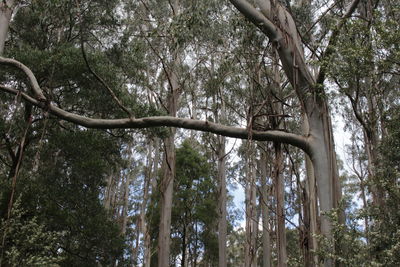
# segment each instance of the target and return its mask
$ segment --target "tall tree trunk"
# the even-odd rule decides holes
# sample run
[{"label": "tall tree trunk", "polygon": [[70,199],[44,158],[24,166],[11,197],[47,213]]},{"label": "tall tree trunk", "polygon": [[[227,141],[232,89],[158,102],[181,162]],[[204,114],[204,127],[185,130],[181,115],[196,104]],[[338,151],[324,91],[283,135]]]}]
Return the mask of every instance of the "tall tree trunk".
[{"label": "tall tree trunk", "polygon": [[223,137],[218,137],[219,143],[217,154],[218,156],[218,190],[219,194],[218,205],[218,242],[219,254],[218,267],[226,267],[227,265],[226,253],[227,237],[227,200],[226,177],[226,171],[225,138]]},{"label": "tall tree trunk", "polygon": [[114,174],[112,173],[108,175],[107,184],[106,188],[105,189],[103,204],[106,210],[110,210],[111,204],[112,187],[113,179]]},{"label": "tall tree trunk", "polygon": [[247,161],[246,188],[246,231],[245,254],[245,267],[255,267],[257,262],[256,236],[258,224],[257,221],[256,198],[256,177],[254,147],[253,143],[249,140]]},{"label": "tall tree trunk", "polygon": [[0,57],[4,52],[5,42],[8,34],[8,30],[12,15],[15,3],[15,0],[6,0],[0,2]]},{"label": "tall tree trunk", "polygon": [[[163,174],[160,186],[161,200],[161,214],[159,231],[158,246],[158,267],[169,267],[170,242],[171,213],[172,211],[173,187],[173,182],[175,178],[176,168],[176,162],[175,143],[174,145],[175,138],[175,134],[176,130],[172,128],[169,131],[169,137],[165,138],[164,141],[165,149],[163,167]],[[174,116],[176,113],[176,100],[174,94],[169,97],[169,103],[170,111]]]},{"label": "tall tree trunk", "polygon": [[269,189],[267,181],[267,150],[266,152],[267,146],[262,145],[261,154],[260,165],[261,179],[261,183],[262,187],[261,188],[262,194],[260,199],[260,203],[262,215],[262,220],[263,232],[262,236],[263,258],[263,267],[271,267],[271,261],[272,257],[271,250],[271,240],[270,236],[269,217],[269,209],[268,205],[269,195]]},{"label": "tall tree trunk", "polygon": [[[307,249],[316,251],[318,248],[318,244],[316,236],[319,232],[318,223],[318,209],[317,192],[316,183],[313,166],[310,158],[306,153],[305,157],[306,177],[307,177],[304,188],[304,198],[303,207],[304,213],[308,215],[309,221],[308,245]],[[309,127],[307,118],[303,113],[303,122],[302,129],[304,134],[309,134]],[[310,266],[318,266],[318,257],[316,253],[314,253],[311,260]],[[306,254],[311,253],[308,250]]]},{"label": "tall tree trunk", "polygon": [[129,187],[133,175],[130,173],[126,175],[124,187],[123,204],[122,212],[121,217],[122,215],[121,228],[121,235],[125,237],[127,225],[128,219],[129,198],[130,189]]},{"label": "tall tree trunk", "polygon": [[[226,251],[227,241],[227,199],[226,176],[226,138],[222,136],[217,136],[217,150],[216,152],[218,161],[217,163],[218,171],[217,175],[218,183],[218,208],[217,210],[218,218],[218,267],[226,267],[227,265]],[[221,108],[219,114],[217,109],[214,112],[214,114],[216,121],[226,121],[226,116],[225,103],[221,94],[220,99],[221,103],[220,104]],[[215,108],[218,104],[216,98],[213,98]],[[213,70],[214,72],[214,65]]]},{"label": "tall tree trunk", "polygon": [[285,212],[284,197],[285,193],[284,186],[284,178],[282,174],[283,168],[283,152],[280,143],[274,143],[275,157],[275,162],[274,166],[275,168],[274,172],[275,188],[276,208],[277,212],[276,211],[277,236],[278,266],[280,267],[287,266],[286,236],[285,219]]},{"label": "tall tree trunk", "polygon": [[301,182],[299,186],[300,194],[300,200],[301,206],[300,211],[301,213],[299,217],[300,241],[300,249],[302,253],[303,257],[304,266],[314,267],[313,260],[311,252],[311,240],[310,219],[310,215],[309,202],[308,193],[306,189],[307,185],[306,180]]},{"label": "tall tree trunk", "polygon": [[[154,175],[157,171],[158,161],[158,145],[157,147],[158,141],[154,142],[151,138],[148,146],[147,163],[145,177],[143,193],[143,200],[140,207],[140,224],[141,232],[143,236],[143,267],[149,267],[150,265],[151,252],[150,245],[150,235],[148,232],[146,218],[146,209],[148,201],[150,194],[150,188],[152,185],[152,180],[155,180]],[[154,157],[152,151],[154,147],[155,151]],[[152,188],[154,191],[155,187]]]},{"label": "tall tree trunk", "polygon": [[[176,132],[175,128],[170,128],[168,137],[164,139],[165,151],[163,166],[163,174],[160,186],[161,198],[161,208],[160,229],[158,243],[158,267],[169,267],[170,241],[171,215],[172,208],[173,190],[173,183],[175,178],[176,170],[175,136]],[[179,85],[177,71],[180,62],[179,57],[179,46],[172,51],[172,61],[169,68],[166,73],[168,80],[170,92],[169,92],[167,104],[168,111],[170,116],[176,116],[181,89]],[[172,12],[174,16],[179,15],[180,9],[178,0],[172,2]]]},{"label": "tall tree trunk", "polygon": [[[338,178],[336,158],[336,154],[334,148],[332,124],[330,120],[329,113],[325,100],[317,106],[313,108],[311,112],[307,115],[310,128],[310,136],[314,137],[310,141],[310,157],[316,179],[321,215],[321,232],[330,242],[334,243],[332,223],[327,213],[331,212],[333,208],[337,208],[341,197],[341,186]],[[333,266],[333,259],[329,258],[324,260],[324,266]],[[344,213],[339,210],[338,218],[340,223],[344,223]],[[334,251],[329,252],[334,254]]]}]

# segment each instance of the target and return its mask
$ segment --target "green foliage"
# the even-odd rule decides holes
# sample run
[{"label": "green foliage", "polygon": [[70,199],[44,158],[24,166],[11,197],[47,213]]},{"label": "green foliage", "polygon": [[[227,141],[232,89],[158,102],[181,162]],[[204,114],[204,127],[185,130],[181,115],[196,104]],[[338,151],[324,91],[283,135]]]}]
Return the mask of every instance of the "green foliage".
[{"label": "green foliage", "polygon": [[368,253],[366,244],[363,238],[362,232],[359,229],[359,218],[357,214],[348,216],[346,224],[339,223],[338,215],[341,211],[341,207],[325,215],[328,216],[332,224],[333,232],[333,239],[329,240],[326,236],[318,235],[317,237],[319,245],[318,250],[314,252],[319,256],[320,260],[325,260],[330,259],[335,261],[335,262],[344,266],[376,266],[374,265],[366,265],[366,259],[368,259]]},{"label": "green foliage", "polygon": [[[203,262],[215,264],[218,259],[218,245],[216,233],[217,213],[217,202],[216,185],[211,172],[211,165],[204,156],[199,153],[200,144],[195,141],[190,139],[184,141],[180,147],[176,151],[176,177],[174,181],[174,191],[171,224],[171,234],[172,238],[171,251],[171,257],[174,258],[182,253],[183,246],[190,251],[188,257],[195,257],[198,261],[203,258]],[[159,221],[159,192],[154,192],[148,213],[153,240],[157,240]]]},{"label": "green foliage", "polygon": [[383,195],[383,206],[375,207],[371,207],[370,215],[373,222],[370,233],[370,251],[375,260],[383,266],[398,266],[400,263],[400,232],[399,228],[400,222],[400,156],[400,108],[397,106],[391,109],[387,114],[387,119],[386,123],[388,134],[382,141],[379,149],[380,153],[380,160],[377,174],[374,180],[374,184]]},{"label": "green foliage", "polygon": [[[17,191],[20,196],[20,205],[24,205],[21,225],[27,223],[27,227],[10,231],[7,236],[13,246],[12,254],[15,259],[19,257],[25,258],[24,252],[29,244],[18,240],[33,239],[38,247],[45,246],[50,242],[42,236],[37,237],[30,229],[36,227],[39,231],[55,233],[63,233],[56,238],[57,247],[53,251],[59,259],[58,264],[62,266],[93,266],[99,263],[109,264],[122,255],[124,239],[119,234],[119,226],[109,216],[100,200],[100,196],[105,184],[105,177],[112,169],[121,164],[120,149],[116,140],[98,131],[90,130],[78,130],[70,131],[54,127],[47,131],[44,143],[40,149],[40,159],[37,171],[33,170],[35,165],[35,160],[24,160],[17,182]],[[10,179],[1,179],[2,187],[0,191],[1,200],[0,207],[1,215],[6,218],[7,205],[9,200],[10,190]],[[25,151],[24,158],[29,159],[36,159],[38,146],[34,143],[30,143]],[[38,251],[36,257],[41,255]]]},{"label": "green foliage", "polygon": [[23,209],[21,205],[21,200],[20,198],[14,203],[13,207],[12,214],[9,220],[2,219],[0,223],[0,235],[2,238],[6,237],[3,248],[0,244],[1,258],[1,264],[8,266],[58,266],[64,259],[64,258],[61,252],[60,241],[67,232],[61,232],[49,231],[43,223],[40,223],[37,217],[32,217],[29,212]]},{"label": "green foliage", "polygon": [[117,145],[97,131],[90,130],[70,132],[63,131],[56,133],[47,145],[43,148],[42,159],[46,163],[41,166],[34,186],[30,187],[24,198],[27,202],[37,194],[36,200],[41,204],[36,212],[42,215],[47,224],[57,231],[69,230],[62,241],[62,245],[65,255],[64,266],[94,265],[98,262],[108,264],[121,255],[123,247],[117,224],[111,220],[100,201],[99,196],[104,185],[105,178],[109,171],[118,161],[119,154]]}]

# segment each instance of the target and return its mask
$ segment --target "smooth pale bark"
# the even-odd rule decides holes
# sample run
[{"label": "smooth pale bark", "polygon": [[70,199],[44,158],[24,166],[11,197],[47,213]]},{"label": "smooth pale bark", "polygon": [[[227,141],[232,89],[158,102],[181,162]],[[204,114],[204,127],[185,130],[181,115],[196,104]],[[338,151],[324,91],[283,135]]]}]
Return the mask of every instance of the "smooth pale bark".
[{"label": "smooth pale bark", "polygon": [[246,202],[246,228],[245,257],[245,267],[255,267],[257,263],[257,257],[256,238],[258,225],[257,220],[256,195],[256,180],[255,157],[255,149],[253,143],[249,140],[248,147],[247,163],[246,184],[246,190],[245,194]]},{"label": "smooth pale bark", "polygon": [[[283,172],[284,164],[284,159],[282,147],[282,144],[278,142],[274,142],[274,153],[275,157],[274,166],[274,175],[273,175],[275,186],[276,214],[276,222],[277,226],[276,230],[277,240],[277,258],[278,266],[281,267],[287,266],[287,245],[286,238],[285,215],[285,188]],[[273,64],[272,70],[274,77],[273,87],[278,95],[281,95],[281,80],[279,70],[279,59],[277,53],[276,55]],[[284,128],[283,120],[278,117],[271,117],[269,118],[272,128]],[[272,109],[273,114],[285,114],[281,103],[273,102]]]},{"label": "smooth pale bark", "polygon": [[[227,265],[227,201],[226,174],[226,138],[222,136],[217,136],[217,146],[216,155],[218,160],[217,165],[218,170],[217,174],[218,186],[218,206],[217,210],[218,218],[218,267],[226,267]],[[219,105],[221,106],[221,110],[214,109],[214,115],[216,122],[227,120],[226,115],[225,103],[222,97],[220,97],[221,103],[217,103],[216,97],[213,97],[213,101],[215,108]]]},{"label": "smooth pale bark", "polygon": [[262,236],[263,260],[262,267],[271,267],[271,261],[272,257],[271,250],[271,240],[270,236],[269,217],[269,209],[268,205],[269,193],[269,189],[267,181],[267,158],[266,151],[267,147],[264,145],[262,145],[263,149],[261,151],[260,167],[261,181],[262,186],[261,191],[262,189],[262,194],[260,199],[260,203],[262,216],[262,223],[263,227]]},{"label": "smooth pale bark", "polygon": [[[163,174],[160,185],[161,201],[161,213],[158,244],[158,267],[169,267],[170,242],[171,220],[173,193],[173,185],[176,173],[176,163],[175,138],[176,130],[172,127],[169,131],[169,136],[163,140],[165,148],[164,151]],[[170,116],[175,117],[178,109],[179,97],[182,91],[179,84],[177,72],[180,62],[179,54],[180,50],[179,46],[176,46],[172,52],[172,62],[170,63],[169,70],[165,73],[167,77],[169,86],[169,91],[167,103],[168,112]],[[173,16],[179,15],[180,11],[180,4],[178,0],[174,0],[171,5]]]},{"label": "smooth pale bark", "polygon": [[[270,0],[265,0],[273,9],[263,14],[258,11],[245,0],[230,0],[233,5],[247,18],[265,33],[270,39],[279,53],[283,68],[297,95],[310,124],[310,129],[306,138],[301,136],[279,131],[270,131],[262,132],[252,131],[251,136],[253,140],[264,140],[284,142],[301,148],[309,154],[314,168],[315,177],[317,181],[321,212],[328,212],[333,208],[337,206],[338,198],[340,198],[340,187],[338,181],[331,122],[326,97],[323,90],[323,84],[329,64],[324,62],[321,66],[319,74],[315,80],[304,60],[304,55],[299,49],[297,31],[293,27],[291,16],[278,1]],[[206,131],[228,136],[247,139],[250,135],[247,129],[242,129],[215,124],[205,121],[192,120],[169,117],[157,117],[137,119],[102,120],[89,118],[69,113],[52,105],[44,96],[32,72],[23,65],[10,59],[0,58],[0,64],[12,65],[24,71],[30,81],[35,99],[25,94],[21,94],[25,100],[44,109],[61,118],[87,127],[98,128],[140,128],[162,126],[178,127]],[[337,25],[331,35],[328,46],[321,58],[326,59],[334,52],[333,48],[340,31],[346,20],[351,16],[360,0],[354,0],[349,6],[347,11]],[[326,216],[321,216],[321,231],[327,238],[332,238],[331,224]],[[3,91],[16,94],[16,90],[1,85]],[[325,261],[326,266],[332,266],[332,261]],[[277,22],[271,14],[279,14]],[[163,193],[168,191],[168,185]]]},{"label": "smooth pale bark", "polygon": [[164,140],[165,149],[164,154],[163,173],[160,186],[161,200],[161,205],[160,203],[161,211],[158,242],[158,267],[167,267],[171,264],[169,263],[170,245],[170,238],[171,216],[172,209],[173,187],[173,182],[175,178],[176,164],[176,158],[174,141],[175,139],[175,130],[171,128],[170,132],[170,136]]},{"label": "smooth pale bark", "polygon": [[[316,251],[318,248],[318,244],[316,236],[319,234],[318,223],[318,206],[316,182],[312,163],[310,158],[306,153],[305,158],[306,173],[307,177],[305,184],[304,201],[304,205],[303,209],[308,216],[309,220],[309,229],[306,231],[309,232],[308,239],[308,245],[307,249],[306,254],[309,255],[311,250]],[[309,128],[308,121],[307,117],[303,115],[303,122],[302,129],[304,133],[309,133]],[[310,260],[310,266],[318,266],[318,257],[315,252]]]},{"label": "smooth pale bark", "polygon": [[126,232],[128,219],[129,199],[130,188],[129,187],[131,182],[132,176],[133,175],[130,174],[126,175],[124,185],[123,205],[121,215],[122,218],[121,223],[121,235],[124,236],[125,236]]},{"label": "smooth pale bark", "polygon": [[284,187],[284,178],[282,174],[283,170],[283,153],[282,148],[280,143],[275,143],[274,146],[275,153],[274,172],[275,189],[276,207],[276,217],[277,231],[277,235],[278,267],[282,267],[287,266],[286,236],[285,219],[285,215],[284,196],[285,192]]},{"label": "smooth pale bark", "polygon": [[5,43],[7,38],[9,25],[10,23],[14,7],[15,7],[15,0],[7,0],[3,1],[0,1],[0,54],[1,56],[4,52]]},{"label": "smooth pale bark", "polygon": [[[156,189],[157,191],[157,183],[156,178],[159,166],[160,156],[160,140],[161,139],[157,138],[154,141],[154,150],[155,150],[151,176],[150,180],[151,188],[151,192],[155,192]],[[144,236],[144,256],[143,262],[144,260],[143,266],[146,267],[150,267],[151,259],[151,236],[149,230],[151,229],[147,228],[147,224],[145,222],[143,230]]]},{"label": "smooth pale bark", "polygon": [[142,202],[140,206],[139,225],[138,224],[143,241],[143,266],[147,266],[147,262],[149,262],[149,249],[146,243],[147,226],[146,217],[146,209],[148,202],[150,190],[152,175],[153,162],[154,160],[152,153],[153,145],[153,141],[151,138],[147,146],[148,150],[147,157],[147,164],[145,172],[143,188],[143,197]]},{"label": "smooth pale bark", "polygon": [[111,205],[111,189],[113,178],[113,174],[110,174],[108,177],[107,181],[107,185],[105,190],[105,194],[103,204],[106,210],[109,210]]},{"label": "smooth pale bark", "polygon": [[147,234],[146,213],[146,209],[148,202],[150,186],[151,176],[152,178],[153,157],[152,155],[153,141],[151,138],[147,146],[147,162],[144,173],[143,190],[142,201],[140,205],[139,211],[139,215],[136,222],[136,246],[132,249],[131,262],[134,266],[137,266],[139,262],[139,253],[140,240],[143,240],[143,266],[147,266],[150,261],[150,257],[148,249],[150,249],[146,243]]}]

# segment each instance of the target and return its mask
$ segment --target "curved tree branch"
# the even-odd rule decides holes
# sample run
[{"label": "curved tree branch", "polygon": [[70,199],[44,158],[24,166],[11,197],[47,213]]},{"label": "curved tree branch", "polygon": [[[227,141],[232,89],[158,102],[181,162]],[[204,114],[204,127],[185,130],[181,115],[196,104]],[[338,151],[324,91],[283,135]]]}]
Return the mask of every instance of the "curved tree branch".
[{"label": "curved tree branch", "polygon": [[243,139],[247,139],[251,136],[252,140],[265,141],[276,141],[293,145],[309,153],[309,143],[307,137],[279,130],[257,131],[252,130],[251,133],[248,129],[222,125],[208,121],[180,118],[168,116],[158,116],[141,118],[107,119],[96,119],[83,116],[68,112],[53,105],[43,94],[34,74],[28,67],[16,60],[0,57],[0,65],[11,65],[21,70],[26,74],[35,93],[35,98],[32,97],[15,89],[0,84],[0,89],[8,93],[16,94],[20,93],[24,100],[34,105],[46,110],[61,119],[89,128],[107,129],[124,128],[138,128],[161,127],[163,126],[189,129],[218,134],[224,136]]},{"label": "curved tree branch", "polygon": [[[114,119],[94,119],[68,112],[55,106],[50,103],[46,104],[24,93],[20,93],[22,98],[26,101],[34,105],[44,109],[61,119],[89,128],[105,129],[128,128],[136,128],[167,127],[172,127],[203,131],[217,134],[228,137],[243,139],[248,139],[250,135],[249,129],[222,125],[204,120],[199,120],[173,117],[169,116],[159,116],[131,119],[133,118]],[[307,137],[279,130],[257,131],[252,130],[251,135],[253,140],[264,141],[277,141],[295,146],[309,153],[309,146]],[[18,94],[19,90],[0,85],[0,90],[13,94]]]},{"label": "curved tree branch", "polygon": [[0,64],[3,65],[8,65],[17,68],[21,70],[26,74],[36,98],[40,101],[45,101],[46,99],[39,85],[35,76],[31,70],[26,66],[20,62],[16,60],[8,58],[5,58],[0,56]]},{"label": "curved tree branch", "polygon": [[[284,21],[276,23],[272,21],[273,18],[268,17],[259,11],[246,0],[229,0],[245,17],[262,31],[271,41],[277,50],[285,72],[289,79],[292,85],[296,90],[301,100],[304,101],[307,97],[307,91],[315,86],[315,80],[305,62],[303,52],[299,50],[299,44],[296,44],[296,37],[292,35],[297,33],[297,29],[292,29],[293,25],[287,25],[287,19],[293,20],[290,15],[278,1],[276,3],[276,9],[280,11],[286,19]],[[271,14],[272,17],[277,14]]]}]

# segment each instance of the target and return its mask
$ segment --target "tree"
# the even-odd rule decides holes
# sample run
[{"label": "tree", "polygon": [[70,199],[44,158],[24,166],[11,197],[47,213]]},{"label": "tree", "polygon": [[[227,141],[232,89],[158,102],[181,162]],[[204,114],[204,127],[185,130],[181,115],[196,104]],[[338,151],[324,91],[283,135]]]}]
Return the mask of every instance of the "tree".
[{"label": "tree", "polygon": [[[312,164],[310,172],[316,178],[321,214],[321,231],[329,240],[333,240],[332,225],[326,213],[337,207],[340,197],[340,186],[337,171],[333,139],[331,118],[329,112],[329,103],[325,85],[327,75],[332,67],[332,56],[340,34],[349,19],[356,10],[359,0],[352,1],[344,12],[340,5],[331,9],[342,14],[334,25],[324,29],[331,34],[317,33],[311,30],[305,33],[320,34],[326,45],[313,49],[313,44],[308,44],[310,53],[314,54],[319,60],[319,74],[314,75],[315,67],[308,65],[299,32],[293,17],[285,6],[279,1],[272,0],[258,1],[259,10],[245,0],[231,0],[230,2],[251,22],[267,36],[273,48],[278,52],[281,64],[291,88],[296,94],[300,108],[298,115],[304,114],[309,126],[307,133],[292,133],[279,129],[256,130],[248,128],[241,128],[223,125],[206,120],[189,119],[174,117],[176,112],[176,98],[173,98],[169,110],[170,116],[129,117],[124,119],[103,119],[94,119],[90,116],[79,115],[60,108],[43,92],[43,86],[40,81],[30,69],[17,60],[0,57],[0,64],[10,66],[21,70],[27,78],[33,94],[22,93],[9,82],[1,85],[2,91],[12,94],[18,94],[26,101],[47,111],[58,118],[89,128],[109,129],[124,128],[141,128],[162,126],[183,128],[203,131],[231,137],[290,144],[302,149],[307,153]],[[334,263],[327,258],[324,263],[327,267]],[[173,157],[172,145],[167,156]],[[344,216],[339,216],[342,223]],[[175,112],[170,111],[173,106]],[[12,81],[11,77],[5,80]],[[170,171],[174,169],[172,164]],[[316,19],[316,23],[321,21]]]}]

